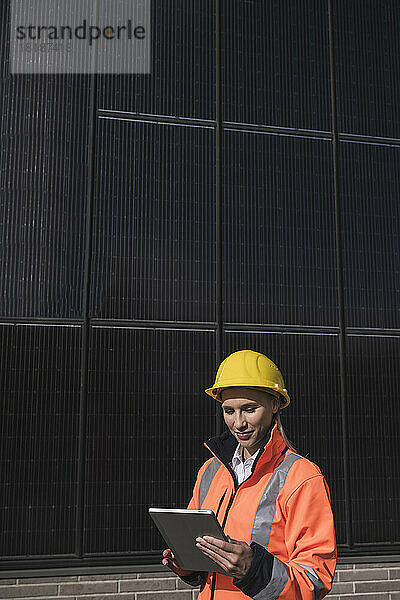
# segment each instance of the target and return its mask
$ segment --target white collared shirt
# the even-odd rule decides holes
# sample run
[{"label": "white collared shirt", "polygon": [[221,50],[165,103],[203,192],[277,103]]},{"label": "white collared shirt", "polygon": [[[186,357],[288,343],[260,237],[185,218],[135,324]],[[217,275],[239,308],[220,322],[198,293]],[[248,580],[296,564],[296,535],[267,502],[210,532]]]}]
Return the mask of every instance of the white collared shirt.
[{"label": "white collared shirt", "polygon": [[260,451],[260,449],[250,457],[243,461],[242,458],[242,448],[239,442],[232,459],[233,460],[229,463],[234,472],[236,476],[238,485],[239,485],[250,476],[252,467],[254,462]]}]

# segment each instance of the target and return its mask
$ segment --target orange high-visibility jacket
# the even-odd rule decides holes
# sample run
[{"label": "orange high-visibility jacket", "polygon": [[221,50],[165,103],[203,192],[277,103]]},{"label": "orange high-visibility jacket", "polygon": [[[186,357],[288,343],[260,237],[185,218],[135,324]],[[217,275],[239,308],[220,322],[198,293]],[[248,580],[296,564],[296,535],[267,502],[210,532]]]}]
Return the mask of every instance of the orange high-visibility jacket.
[{"label": "orange high-visibility jacket", "polygon": [[288,449],[274,421],[268,441],[255,460],[250,477],[238,486],[229,464],[238,443],[228,430],[204,443],[214,456],[200,468],[188,509],[213,509],[226,534],[232,538],[250,544],[254,552],[253,560],[249,570],[241,579],[219,573],[199,573],[183,579],[193,585],[202,585],[198,600],[238,600],[249,597],[258,600],[316,600],[324,597],[331,588],[337,557],[335,533],[328,486],[318,467],[312,462]]}]

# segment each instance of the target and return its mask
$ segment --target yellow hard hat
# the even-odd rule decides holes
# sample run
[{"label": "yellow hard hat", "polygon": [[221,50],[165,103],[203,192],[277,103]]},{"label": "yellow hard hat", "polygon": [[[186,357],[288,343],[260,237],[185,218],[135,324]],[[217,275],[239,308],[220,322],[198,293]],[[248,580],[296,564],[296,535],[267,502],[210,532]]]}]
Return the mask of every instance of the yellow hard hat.
[{"label": "yellow hard hat", "polygon": [[241,350],[233,353],[223,360],[218,369],[213,387],[204,390],[208,395],[221,402],[219,395],[222,389],[230,387],[245,387],[266,388],[277,393],[280,397],[281,401],[281,408],[285,408],[290,402],[290,398],[284,385],[284,381],[281,373],[277,366],[268,357],[261,353],[250,350]]}]

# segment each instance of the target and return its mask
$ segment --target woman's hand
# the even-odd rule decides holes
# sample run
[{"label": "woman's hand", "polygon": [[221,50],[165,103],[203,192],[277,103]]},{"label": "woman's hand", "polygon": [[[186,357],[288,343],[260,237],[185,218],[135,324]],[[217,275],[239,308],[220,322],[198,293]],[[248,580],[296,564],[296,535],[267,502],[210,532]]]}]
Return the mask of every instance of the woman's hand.
[{"label": "woman's hand", "polygon": [[250,567],[253,557],[253,551],[247,543],[229,538],[229,543],[210,536],[205,536],[196,538],[196,546],[205,554],[212,559],[228,573],[233,576],[239,578],[243,577]]},{"label": "woman's hand", "polygon": [[170,548],[163,551],[163,555],[162,564],[168,567],[168,568],[179,576],[185,576],[190,575],[195,572],[190,570],[185,570],[180,567],[175,560],[175,557]]}]

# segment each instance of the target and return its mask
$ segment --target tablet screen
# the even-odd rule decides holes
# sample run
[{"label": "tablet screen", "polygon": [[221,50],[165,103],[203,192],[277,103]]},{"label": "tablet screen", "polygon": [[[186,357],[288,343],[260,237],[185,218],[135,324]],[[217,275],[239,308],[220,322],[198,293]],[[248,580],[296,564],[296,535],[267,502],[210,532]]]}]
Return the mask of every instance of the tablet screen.
[{"label": "tablet screen", "polygon": [[213,571],[222,573],[228,575],[219,565],[200,551],[196,546],[196,538],[200,536],[209,535],[222,540],[228,541],[213,511],[207,510],[171,509],[149,508],[149,513],[159,530],[167,545],[175,555],[176,561],[180,567],[187,570],[200,571]]}]

